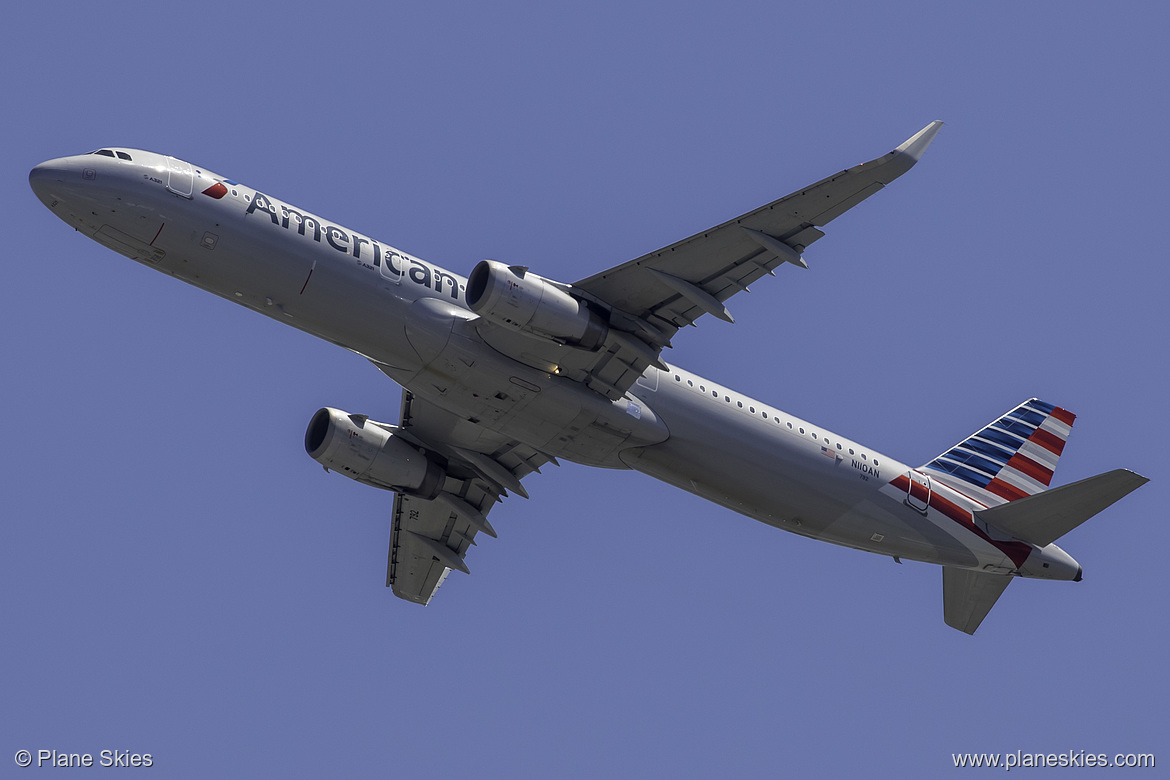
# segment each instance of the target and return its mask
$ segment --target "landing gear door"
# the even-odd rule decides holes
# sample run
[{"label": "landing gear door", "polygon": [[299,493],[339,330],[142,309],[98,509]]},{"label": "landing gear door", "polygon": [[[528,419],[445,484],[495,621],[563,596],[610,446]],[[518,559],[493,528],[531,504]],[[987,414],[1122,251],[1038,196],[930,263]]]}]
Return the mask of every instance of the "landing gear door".
[{"label": "landing gear door", "polygon": [[926,515],[931,493],[931,485],[929,477],[912,469],[907,474],[909,482],[908,491],[905,503],[912,508]]},{"label": "landing gear door", "polygon": [[177,195],[187,198],[193,198],[193,169],[190,163],[168,156],[168,178],[167,189]]}]

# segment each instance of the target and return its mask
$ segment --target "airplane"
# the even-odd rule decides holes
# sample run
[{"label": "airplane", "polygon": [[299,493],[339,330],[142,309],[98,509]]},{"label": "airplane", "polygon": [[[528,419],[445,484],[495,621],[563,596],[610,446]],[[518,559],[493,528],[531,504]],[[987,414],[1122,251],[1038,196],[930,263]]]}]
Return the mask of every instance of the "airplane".
[{"label": "airplane", "polygon": [[1122,468],[1055,488],[1050,483],[1076,415],[1037,398],[1028,399],[918,468],[665,361],[662,354],[682,328],[705,316],[734,323],[726,301],[782,267],[809,268],[803,254],[827,224],[914,167],[943,125],[936,120],[886,155],[845,170],[684,240],[569,284],[542,277],[523,266],[484,259],[466,278],[212,171],[171,156],[116,146],[47,161],[31,169],[30,186],[49,211],[86,236],[132,260],[347,349],[367,360],[404,389],[397,425],[325,406],[312,416],[305,434],[306,452],[327,470],[394,493],[386,584],[400,598],[426,606],[453,570],[469,573],[465,557],[479,535],[498,536],[487,515],[510,494],[529,497],[522,480],[561,459],[602,468],[636,470],[763,523],[807,537],[886,556],[942,566],[944,623],[972,635],[1014,577],[1081,581],[1082,567],[1054,541],[1149,480]]}]

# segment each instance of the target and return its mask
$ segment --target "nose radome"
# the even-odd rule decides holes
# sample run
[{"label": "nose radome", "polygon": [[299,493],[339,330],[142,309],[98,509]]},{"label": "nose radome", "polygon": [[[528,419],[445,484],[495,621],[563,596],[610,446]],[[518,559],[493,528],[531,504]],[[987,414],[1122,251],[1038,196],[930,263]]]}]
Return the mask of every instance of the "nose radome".
[{"label": "nose radome", "polygon": [[51,160],[40,164],[36,166],[30,171],[29,178],[30,186],[39,196],[46,181],[56,179],[58,171],[53,164],[56,160]]},{"label": "nose radome", "polygon": [[56,158],[42,163],[36,166],[30,171],[29,178],[30,187],[43,202],[52,195],[51,191],[54,186],[66,183],[72,179],[81,177],[81,166],[76,162],[76,158]]}]

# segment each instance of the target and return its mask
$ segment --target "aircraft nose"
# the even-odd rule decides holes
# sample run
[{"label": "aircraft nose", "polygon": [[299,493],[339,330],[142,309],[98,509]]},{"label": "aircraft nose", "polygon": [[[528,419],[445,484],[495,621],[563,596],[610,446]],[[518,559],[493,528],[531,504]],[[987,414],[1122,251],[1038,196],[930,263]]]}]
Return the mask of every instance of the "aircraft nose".
[{"label": "aircraft nose", "polygon": [[30,186],[34,192],[42,201],[46,201],[52,197],[52,190],[81,175],[75,163],[71,162],[72,158],[56,158],[42,163],[36,166],[30,171],[29,178]]},{"label": "aircraft nose", "polygon": [[29,183],[34,192],[39,196],[47,181],[55,177],[56,172],[52,164],[54,161],[47,161],[36,166],[30,171],[29,178]]},{"label": "aircraft nose", "polygon": [[30,172],[29,177],[31,182],[54,178],[59,179],[63,178],[72,166],[70,164],[73,158],[65,157],[63,158],[55,158],[41,163],[35,166]]}]

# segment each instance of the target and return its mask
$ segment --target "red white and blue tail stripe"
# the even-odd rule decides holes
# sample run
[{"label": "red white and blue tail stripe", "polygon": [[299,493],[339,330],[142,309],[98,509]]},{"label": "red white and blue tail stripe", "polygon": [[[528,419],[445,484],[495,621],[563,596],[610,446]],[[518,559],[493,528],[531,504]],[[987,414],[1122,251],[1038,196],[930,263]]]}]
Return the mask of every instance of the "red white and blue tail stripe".
[{"label": "red white and blue tail stripe", "polygon": [[1032,398],[924,466],[936,473],[944,483],[963,483],[953,485],[990,505],[1008,502],[1044,491],[1049,487],[1054,471],[1075,419],[1074,413]]}]

